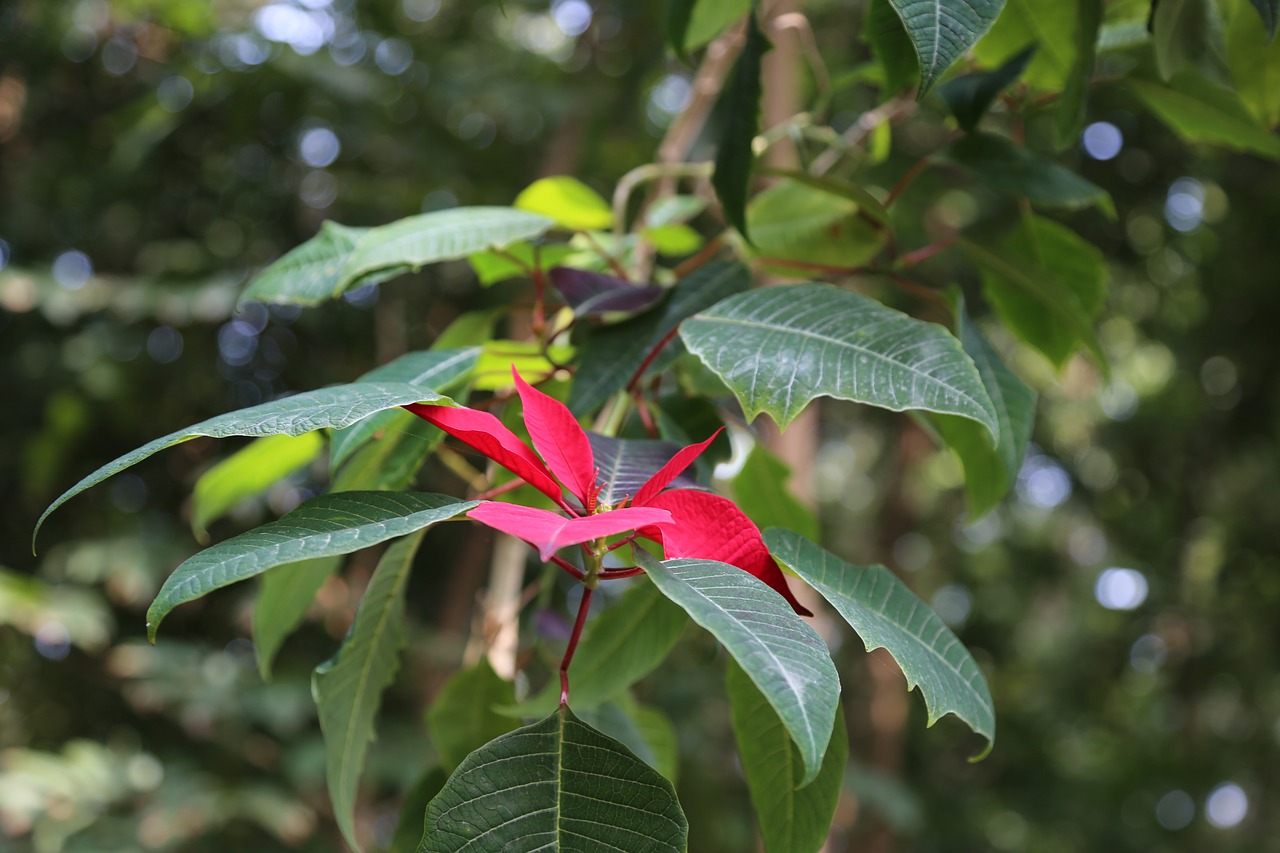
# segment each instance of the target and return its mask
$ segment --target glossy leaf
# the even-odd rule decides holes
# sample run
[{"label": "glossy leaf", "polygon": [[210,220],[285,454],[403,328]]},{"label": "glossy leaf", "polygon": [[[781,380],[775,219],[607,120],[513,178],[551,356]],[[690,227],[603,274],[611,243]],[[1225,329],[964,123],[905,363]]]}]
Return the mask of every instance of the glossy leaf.
[{"label": "glossy leaf", "polygon": [[1107,192],[1068,169],[1004,138],[982,133],[975,133],[958,140],[946,149],[943,156],[949,161],[964,168],[985,183],[1002,192],[1026,198],[1034,204],[1053,209],[1073,210],[1096,205],[1110,216],[1114,216],[1114,206]]},{"label": "glossy leaf", "polygon": [[683,853],[686,849],[688,826],[671,783],[636,757],[628,748],[584,724],[565,706],[542,721],[500,737],[473,753],[459,766],[427,810],[419,853],[458,853],[462,851],[501,850],[507,853],[554,851],[581,853],[610,850]]},{"label": "glossy leaf", "polygon": [[760,29],[754,11],[748,18],[746,45],[721,93],[718,108],[722,121],[712,179],[712,184],[727,221],[750,242],[746,212],[747,197],[754,156],[752,144],[758,130],[762,88],[761,73],[763,56],[771,46]]},{"label": "glossy leaf", "polygon": [[600,195],[577,179],[569,176],[554,176],[537,180],[518,195],[514,207],[550,218],[563,228],[574,231],[607,229],[612,223],[612,212],[610,206]]},{"label": "glossy leaf", "polygon": [[354,825],[355,798],[367,751],[375,736],[375,719],[384,689],[391,684],[399,667],[399,655],[406,643],[404,624],[404,596],[412,562],[424,534],[420,531],[395,542],[382,557],[370,581],[350,631],[336,656],[315,669],[312,680],[312,692],[325,742],[328,787],[336,821],[349,846],[359,852]]},{"label": "glossy leaf", "polygon": [[993,24],[1004,5],[1004,0],[889,0],[901,21],[916,51],[920,72],[920,94],[927,92],[943,73],[980,39]]},{"label": "glossy leaf", "polygon": [[967,74],[948,81],[937,88],[937,94],[955,117],[960,127],[966,131],[973,131],[999,94],[1016,80],[1026,68],[1036,51],[1034,44],[1014,55],[993,71]]},{"label": "glossy leaf", "polygon": [[576,315],[582,317],[600,317],[619,312],[635,312],[645,310],[666,294],[664,288],[654,285],[638,285],[604,274],[566,267],[558,267],[551,270],[549,277],[553,285]]},{"label": "glossy leaf", "polygon": [[816,853],[827,840],[843,783],[848,751],[847,735],[843,711],[837,707],[831,738],[817,776],[810,784],[801,785],[803,766],[800,755],[781,720],[760,691],[739,665],[730,659],[726,668],[726,687],[731,705],[731,718],[738,752],[761,832],[765,853]]},{"label": "glossy leaf", "polygon": [[1034,419],[1037,395],[1006,366],[990,344],[973,325],[962,306],[958,312],[958,334],[966,351],[974,361],[992,400],[1000,423],[1000,440],[994,449],[980,428],[970,421],[949,416],[933,415],[930,419],[942,439],[958,455],[965,469],[965,486],[970,520],[977,519],[996,505],[1013,486],[1029,445]]},{"label": "glossy leaf", "polygon": [[[733,294],[747,290],[751,284],[750,272],[741,264],[729,262],[713,262],[702,267],[676,284],[667,300],[655,309],[631,320],[612,326],[593,330],[581,346],[577,370],[568,400],[569,409],[581,416],[594,410],[623,388],[650,352],[687,317]],[[660,368],[663,362],[660,357],[651,369]]]},{"label": "glossy leaf", "polygon": [[1062,149],[1075,144],[1085,121],[1090,82],[1095,70],[1098,37],[1104,18],[1104,0],[1080,0],[1077,9],[1077,17],[1074,37],[1076,56],[1068,75],[1055,115],[1056,147]]},{"label": "glossy leaf", "polygon": [[325,444],[319,432],[309,432],[298,436],[276,435],[258,438],[209,469],[197,480],[192,494],[191,527],[199,540],[207,541],[207,527],[243,500],[260,494],[276,482],[305,467],[318,456]]},{"label": "glossy leaf", "polygon": [[995,738],[995,717],[987,682],[968,651],[940,618],[884,566],[861,567],[847,563],[819,546],[788,530],[770,529],[765,538],[774,554],[832,604],[863,640],[868,651],[884,647],[900,665],[910,690],[918,685],[927,705],[929,726],[948,713],[956,715],[991,744]]},{"label": "glossy leaf", "polygon": [[562,548],[668,521],[671,516],[663,510],[644,507],[626,508],[590,516],[570,518],[547,510],[507,503],[484,502],[468,513],[469,517],[499,531],[518,537],[538,549],[540,557],[544,562]]},{"label": "glossy leaf", "polygon": [[754,290],[725,300],[687,320],[680,330],[686,346],[732,389],[749,420],[766,411],[784,428],[813,398],[824,396],[856,401],[896,411],[918,409],[959,415],[983,423],[995,437],[998,427],[992,406],[975,368],[955,338],[939,326],[914,319],[857,294],[820,283]]},{"label": "glossy leaf", "polygon": [[670,511],[671,521],[642,531],[644,537],[662,542],[666,558],[692,558],[718,561],[732,565],[762,581],[784,598],[797,614],[808,616],[812,615],[795,597],[788,585],[785,577],[764,545],[760,531],[733,502],[722,496],[703,491],[671,490],[649,498],[647,505]]},{"label": "glossy leaf", "polygon": [[[772,454],[762,444],[755,444],[732,483],[733,496],[739,508],[761,529],[777,526],[793,530],[815,540],[819,535],[819,523],[814,511],[795,497],[788,485],[792,473],[784,462]],[[970,420],[955,419],[972,426],[989,445],[984,429]]]},{"label": "glossy leaf", "polygon": [[180,565],[165,582],[147,612],[148,636],[153,642],[160,623],[173,608],[217,589],[262,573],[275,567],[304,560],[346,554],[451,519],[477,506],[477,501],[459,501],[450,497],[426,493],[348,492],[318,496],[279,519],[203,550]]},{"label": "glossy leaf", "polygon": [[513,369],[512,373],[516,388],[522,403],[524,422],[535,448],[554,475],[584,506],[595,483],[596,467],[591,446],[584,430],[564,404],[530,385]]},{"label": "glossy leaf", "polygon": [[1079,14],[1076,2],[1061,2],[1057,0],[1006,0],[1003,11],[988,33],[975,46],[974,55],[983,66],[990,68],[1001,66],[1033,44],[1037,50],[1021,77],[1026,84],[1036,90],[1062,91],[1079,59],[1077,41]]},{"label": "glossy leaf", "polygon": [[733,566],[708,560],[682,559],[660,561],[637,548],[634,555],[659,590],[686,611],[694,621],[714,635],[765,696],[799,750],[804,769],[799,775],[802,786],[817,777],[830,738],[840,691],[838,676],[824,641],[792,611],[783,598],[761,582]]},{"label": "glossy leaf", "polygon": [[886,95],[893,95],[903,91],[919,79],[919,65],[914,46],[897,12],[888,0],[869,0],[863,30],[863,37],[869,44],[884,72],[884,91]]},{"label": "glossy leaf", "polygon": [[332,556],[280,566],[262,576],[260,590],[254,604],[253,615],[253,641],[258,661],[259,674],[265,682],[270,680],[272,666],[276,655],[284,641],[300,624],[313,603],[316,595],[327,580],[337,572],[342,564],[341,556]]},{"label": "glossy leaf", "polygon": [[[689,621],[685,612],[660,593],[651,582],[640,577],[615,603],[588,621],[569,670],[571,704],[578,709],[591,708],[620,696],[632,685],[657,668],[671,651]],[[560,688],[558,679],[554,679],[537,695],[516,707],[521,715],[543,715],[559,702]]]},{"label": "glossy leaf", "polygon": [[1034,216],[1024,218],[998,249],[965,242],[964,249],[982,270],[984,290],[1003,321],[1021,338],[1060,367],[1082,343],[1091,350],[1101,365],[1106,363],[1092,330],[1093,320],[1105,303],[1107,272],[1101,252],[1064,226],[1050,220]]},{"label": "glossy leaf", "polygon": [[295,436],[322,428],[343,429],[372,414],[406,404],[422,401],[431,402],[446,399],[428,390],[402,383],[358,382],[302,393],[215,417],[157,439],[100,467],[57,498],[42,514],[33,531],[33,549],[40,526],[51,513],[72,497],[162,450],[197,437],[263,436],[280,434]]},{"label": "glossy leaf", "polygon": [[1211,143],[1280,160],[1280,137],[1261,126],[1234,92],[1218,86],[1191,72],[1178,75],[1168,86],[1139,79],[1129,79],[1125,84],[1135,92],[1151,111],[1186,141]]},{"label": "glossy leaf", "polygon": [[860,205],[848,197],[806,182],[786,179],[773,184],[753,198],[748,209],[747,219],[756,253],[766,261],[766,267],[793,277],[804,275],[806,267],[767,263],[767,259],[774,258],[836,267],[856,267],[865,264],[879,252],[885,241],[886,233],[875,221],[859,215]]},{"label": "glossy leaf", "polygon": [[[619,439],[589,431],[588,435],[599,471],[596,481],[601,490],[597,498],[602,505],[614,505],[629,497],[635,498],[643,485],[676,456],[680,449],[677,445],[663,441],[636,439]],[[671,481],[670,485],[683,488],[697,488],[699,484],[691,475],[684,474]]]},{"label": "glossy leaf", "polygon": [[454,673],[439,692],[426,715],[428,729],[442,768],[449,774],[473,751],[514,729],[518,723],[508,716],[500,713],[495,709],[512,704],[515,700],[515,683],[503,679],[496,674],[486,659],[482,658],[478,664]]},{"label": "glossy leaf", "polygon": [[[359,381],[398,382],[426,388],[436,393],[450,393],[469,376],[477,363],[480,351],[477,346],[453,349],[429,350],[408,353],[361,376]],[[359,447],[379,433],[403,423],[403,412],[388,411],[373,415],[348,428],[332,432],[330,436],[330,467],[336,471]]]}]

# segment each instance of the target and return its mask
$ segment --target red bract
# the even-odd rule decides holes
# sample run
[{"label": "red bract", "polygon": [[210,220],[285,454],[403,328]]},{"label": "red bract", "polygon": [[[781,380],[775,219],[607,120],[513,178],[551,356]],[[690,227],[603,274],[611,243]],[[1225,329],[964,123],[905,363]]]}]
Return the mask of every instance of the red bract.
[{"label": "red bract", "polygon": [[[646,538],[662,543],[667,558],[696,558],[729,563],[757,577],[783,596],[798,614],[811,615],[792,595],[784,576],[765,546],[759,529],[728,499],[696,489],[663,490],[691,465],[719,434],[684,448],[644,483],[627,507],[598,507],[598,471],[587,435],[571,412],[560,402],[527,384],[513,368],[516,388],[523,404],[525,423],[540,457],[492,414],[460,407],[415,404],[404,407],[493,460],[551,498],[569,515],[506,503],[484,502],[467,515],[495,529],[516,536],[537,548],[543,561],[550,560],[558,549],[634,530]],[[580,502],[581,511],[564,500],[560,483]]]}]

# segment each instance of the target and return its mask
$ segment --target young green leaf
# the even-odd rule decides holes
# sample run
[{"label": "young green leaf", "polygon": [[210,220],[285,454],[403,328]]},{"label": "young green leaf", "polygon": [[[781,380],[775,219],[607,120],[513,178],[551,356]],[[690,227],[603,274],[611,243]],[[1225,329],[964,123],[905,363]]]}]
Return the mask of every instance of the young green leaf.
[{"label": "young green leaf", "polygon": [[1213,143],[1232,149],[1280,159],[1280,137],[1258,123],[1237,94],[1214,84],[1193,72],[1186,72],[1174,78],[1168,86],[1138,79],[1130,79],[1126,83],[1156,116],[1168,125],[1186,141]]},{"label": "young green leaf", "polygon": [[860,206],[846,194],[835,193],[807,182],[784,179],[773,184],[755,196],[748,207],[747,220],[756,253],[765,261],[767,267],[793,276],[804,273],[804,267],[792,267],[784,263],[769,264],[770,259],[840,267],[858,267],[872,259],[884,245],[888,233],[872,217],[860,216]]},{"label": "young green leaf", "polygon": [[884,566],[863,567],[850,564],[793,532],[775,528],[766,532],[766,540],[773,554],[830,602],[863,640],[868,651],[885,647],[901,667],[909,689],[919,685],[927,707],[929,725],[951,712],[989,741],[988,751],[995,738],[995,715],[987,682],[969,652],[939,617]]},{"label": "young green leaf", "polygon": [[725,85],[717,106],[722,122],[712,180],[712,184],[728,221],[750,242],[746,215],[746,202],[754,157],[753,142],[758,130],[760,103],[762,89],[761,72],[763,55],[771,46],[760,29],[753,11],[748,20],[746,45]]},{"label": "young green leaf", "polygon": [[515,728],[519,722],[495,710],[515,702],[515,684],[498,676],[483,658],[478,664],[455,673],[442,688],[426,715],[427,726],[442,768],[449,774],[472,752]]},{"label": "young green leaf", "polygon": [[802,761],[782,722],[765,697],[741,668],[729,659],[726,670],[726,687],[731,705],[731,718],[739,755],[761,831],[765,853],[816,853],[826,841],[842,787],[848,752],[847,735],[843,711],[837,706],[832,733],[818,776],[809,784],[801,785]]},{"label": "young green leaf", "polygon": [[537,180],[518,195],[514,204],[516,208],[548,217],[565,229],[578,231],[607,229],[612,223],[612,212],[608,203],[596,192],[575,178],[567,176],[555,176]]},{"label": "young green leaf", "polygon": [[1114,206],[1107,192],[1070,170],[1004,138],[984,133],[974,133],[966,136],[949,146],[941,155],[947,160],[962,167],[993,188],[1015,196],[1025,197],[1034,204],[1053,209],[1073,210],[1096,205],[1107,215],[1114,218]]},{"label": "young green leaf", "polygon": [[954,337],[942,327],[914,319],[860,295],[820,283],[752,290],[725,300],[687,320],[680,329],[685,345],[733,390],[749,420],[766,411],[784,428],[814,397],[825,396],[856,401],[896,411],[918,409],[960,415],[980,422],[996,437],[998,426],[992,404],[972,363]]},{"label": "young green leaf", "polygon": [[967,132],[973,131],[999,94],[1022,74],[1036,51],[1036,45],[1032,44],[1014,55],[994,71],[973,73],[951,79],[937,88],[937,94],[955,117],[960,127]]},{"label": "young green leaf", "polygon": [[643,850],[647,853],[682,853],[686,850],[688,827],[671,783],[620,743],[585,725],[564,705],[544,720],[498,738],[467,757],[426,810],[424,835],[417,853],[460,853],[464,851],[499,850],[514,853],[545,851]]},{"label": "young green leaf", "polygon": [[992,68],[1000,66],[1031,45],[1036,45],[1036,53],[1021,76],[1023,81],[1033,89],[1054,92],[1062,90],[1078,59],[1077,46],[1079,14],[1076,3],[1057,0],[1007,0],[999,18],[974,49],[974,56],[985,67]]},{"label": "young green leaf", "polygon": [[749,574],[728,564],[696,559],[678,559],[662,562],[638,549],[635,558],[661,592],[685,610],[695,622],[711,632],[741,666],[777,714],[798,749],[804,769],[798,776],[803,786],[817,777],[831,734],[840,688],[839,679],[825,643],[791,608],[780,595]]},{"label": "young green leaf", "polygon": [[898,14],[917,54],[921,80],[919,92],[921,96],[937,82],[945,71],[980,39],[994,23],[1004,5],[1005,0],[889,0]]},{"label": "young green leaf", "polygon": [[260,590],[254,604],[253,617],[253,641],[258,660],[259,673],[264,681],[269,681],[275,656],[284,641],[301,623],[321,587],[342,565],[342,556],[332,556],[283,565],[261,576]]},{"label": "young green leaf", "polygon": [[206,549],[183,562],[167,579],[147,612],[148,636],[153,642],[161,620],[179,605],[199,598],[211,591],[260,574],[275,567],[303,560],[345,554],[451,519],[479,505],[477,501],[461,501],[446,496],[424,493],[349,492],[323,495],[309,501],[281,518]]},{"label": "young green leaf", "polygon": [[347,844],[360,853],[354,826],[355,799],[368,747],[375,737],[374,723],[384,689],[391,684],[399,667],[399,655],[406,642],[404,626],[404,594],[413,560],[424,534],[421,530],[389,546],[378,564],[349,633],[335,657],[317,667],[312,677],[312,693],[317,707],[327,755],[327,781],[335,818]]},{"label": "young green leaf", "polygon": [[197,437],[263,436],[280,434],[295,436],[323,428],[342,429],[378,412],[414,402],[435,402],[448,399],[429,390],[403,383],[358,382],[303,393],[215,417],[157,439],[100,467],[61,495],[46,509],[37,522],[32,537],[33,552],[40,527],[51,513],[72,497],[162,450]]},{"label": "young green leaf", "polygon": [[1000,440],[993,449],[980,428],[971,421],[944,415],[930,415],[930,421],[943,441],[958,455],[965,469],[965,486],[970,520],[980,517],[996,505],[1013,486],[1028,446],[1034,421],[1036,393],[1016,376],[1001,360],[991,345],[974,326],[961,304],[957,313],[958,335],[966,351],[974,361],[995,407],[1000,424]]},{"label": "young green leaf", "polygon": [[295,436],[285,435],[266,436],[256,439],[202,474],[195,484],[192,497],[191,525],[198,540],[207,541],[207,527],[244,499],[258,495],[279,480],[308,465],[323,450],[324,442],[320,432],[314,431]]}]

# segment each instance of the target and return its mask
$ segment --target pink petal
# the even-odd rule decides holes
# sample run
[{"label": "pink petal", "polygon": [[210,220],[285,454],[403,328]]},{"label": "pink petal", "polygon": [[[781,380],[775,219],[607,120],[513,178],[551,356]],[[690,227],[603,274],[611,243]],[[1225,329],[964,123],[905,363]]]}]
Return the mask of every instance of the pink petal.
[{"label": "pink petal", "polygon": [[536,547],[542,560],[546,561],[561,548],[628,531],[641,527],[669,522],[672,516],[666,510],[645,508],[626,508],[584,517],[569,518],[547,510],[500,502],[485,502],[469,512],[468,516],[490,527],[517,537]]},{"label": "pink petal", "polygon": [[523,380],[513,366],[512,371],[516,386],[524,407],[525,423],[535,447],[540,453],[550,469],[586,507],[595,480],[594,457],[586,434],[568,408],[558,401],[533,387]]},{"label": "pink petal", "polygon": [[799,615],[812,616],[793,595],[782,572],[768,550],[757,527],[733,502],[721,496],[696,490],[676,489],[657,495],[647,503],[649,507],[665,509],[671,512],[672,521],[642,530],[640,535],[662,542],[666,558],[697,558],[729,563],[757,577],[783,596]]},{"label": "pink petal", "polygon": [[721,427],[710,437],[701,443],[688,446],[682,449],[641,487],[631,505],[649,505],[652,498],[659,493],[677,477],[682,474],[725,428]]},{"label": "pink petal", "polygon": [[559,504],[563,504],[561,489],[539,457],[517,436],[490,413],[468,408],[423,404],[411,404],[403,407],[466,444],[515,474]]}]

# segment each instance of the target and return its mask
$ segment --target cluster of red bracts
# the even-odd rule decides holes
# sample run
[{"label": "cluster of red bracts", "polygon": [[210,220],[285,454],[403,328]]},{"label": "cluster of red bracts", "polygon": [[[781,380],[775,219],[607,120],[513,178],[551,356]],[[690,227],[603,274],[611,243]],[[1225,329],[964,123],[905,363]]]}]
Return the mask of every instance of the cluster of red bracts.
[{"label": "cluster of red bracts", "polygon": [[[565,405],[527,384],[513,368],[515,383],[523,405],[524,421],[538,454],[489,412],[462,407],[414,404],[404,407],[518,476],[560,506],[562,513],[507,503],[485,501],[467,515],[488,526],[522,539],[537,549],[543,561],[551,561],[558,549],[628,532],[661,544],[667,559],[694,558],[725,562],[747,571],[781,594],[800,615],[812,615],[792,595],[784,576],[765,545],[759,530],[732,501],[709,492],[684,488],[666,489],[717,437],[682,449],[620,506],[599,506],[598,468],[586,433]],[[580,510],[565,500],[561,485],[579,502]]]}]

